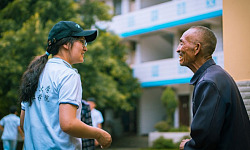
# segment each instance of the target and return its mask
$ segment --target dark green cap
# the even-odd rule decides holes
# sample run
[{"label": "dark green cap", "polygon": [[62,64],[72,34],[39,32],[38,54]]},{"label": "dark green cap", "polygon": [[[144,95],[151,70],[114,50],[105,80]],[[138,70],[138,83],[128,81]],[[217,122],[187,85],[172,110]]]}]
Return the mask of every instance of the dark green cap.
[{"label": "dark green cap", "polygon": [[83,30],[77,23],[70,21],[61,21],[54,25],[49,34],[48,39],[48,45],[50,45],[63,38],[68,37],[85,37],[86,41],[89,42],[90,42],[96,39],[97,34],[97,30]]}]

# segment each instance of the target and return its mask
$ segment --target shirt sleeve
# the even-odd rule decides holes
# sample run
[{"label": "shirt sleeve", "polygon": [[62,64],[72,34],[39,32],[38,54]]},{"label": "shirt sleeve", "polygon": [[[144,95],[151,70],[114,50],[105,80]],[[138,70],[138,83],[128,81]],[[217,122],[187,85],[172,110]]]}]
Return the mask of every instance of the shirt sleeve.
[{"label": "shirt sleeve", "polygon": [[20,126],[20,119],[21,118],[17,117],[17,126]]},{"label": "shirt sleeve", "polygon": [[4,119],[3,117],[0,121],[0,125],[3,126],[4,126]]},{"label": "shirt sleeve", "polygon": [[221,129],[224,121],[225,116],[226,106],[222,100],[220,99],[220,95],[219,91],[216,86],[213,82],[205,81],[203,81],[198,84],[197,84],[195,89],[193,101],[194,113],[194,117],[191,126],[191,135],[192,139],[188,142],[185,145],[184,150],[208,149],[216,149],[216,144],[218,143]]},{"label": "shirt sleeve", "polygon": [[81,102],[82,94],[82,88],[80,78],[81,77],[77,74],[71,74],[64,77],[61,82],[61,86],[59,92],[59,104],[69,104],[76,105],[78,108]]},{"label": "shirt sleeve", "polygon": [[97,123],[103,123],[104,120],[101,112],[99,110],[98,112],[98,116]]},{"label": "shirt sleeve", "polygon": [[21,110],[24,110],[25,112],[25,106],[24,102],[21,102]]}]

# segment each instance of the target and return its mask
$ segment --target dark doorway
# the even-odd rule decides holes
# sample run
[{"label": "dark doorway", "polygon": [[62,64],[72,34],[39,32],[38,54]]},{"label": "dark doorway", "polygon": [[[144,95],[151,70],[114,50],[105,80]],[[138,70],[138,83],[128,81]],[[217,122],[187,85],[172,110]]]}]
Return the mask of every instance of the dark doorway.
[{"label": "dark doorway", "polygon": [[179,96],[179,122],[180,126],[189,126],[190,124],[190,113],[189,100],[189,96],[187,95],[182,95],[184,96]]},{"label": "dark doorway", "polygon": [[122,113],[122,117],[121,115],[122,119],[123,129],[124,133],[136,133],[137,131],[137,129],[136,126],[137,128],[136,119],[137,121],[136,116],[136,109],[133,109],[135,110],[129,112],[123,111]]}]

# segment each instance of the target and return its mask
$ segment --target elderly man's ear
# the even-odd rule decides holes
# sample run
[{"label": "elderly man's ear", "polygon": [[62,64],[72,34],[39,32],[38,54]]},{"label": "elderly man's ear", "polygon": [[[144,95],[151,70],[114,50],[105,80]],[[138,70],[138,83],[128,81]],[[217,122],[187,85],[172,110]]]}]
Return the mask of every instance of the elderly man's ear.
[{"label": "elderly man's ear", "polygon": [[195,55],[196,55],[200,52],[201,48],[201,44],[199,43],[197,43],[194,50],[195,50]]}]

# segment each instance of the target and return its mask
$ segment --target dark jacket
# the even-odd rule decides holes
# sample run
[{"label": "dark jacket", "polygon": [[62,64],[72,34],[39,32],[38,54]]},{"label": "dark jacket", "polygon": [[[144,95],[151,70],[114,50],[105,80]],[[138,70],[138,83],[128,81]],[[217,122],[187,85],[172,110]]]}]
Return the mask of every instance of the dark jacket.
[{"label": "dark jacket", "polygon": [[193,120],[191,126],[191,135],[192,139],[185,144],[184,150],[242,150],[250,150],[250,123],[248,115],[240,93],[236,84],[232,77],[211,59],[201,66],[191,79],[190,84],[194,85],[193,98],[192,97],[193,109]]},{"label": "dark jacket", "polygon": [[[91,112],[89,104],[84,100],[82,100],[82,106],[81,117],[81,121],[90,126],[92,126],[92,123]],[[94,139],[90,139],[82,138],[82,150],[95,150],[95,143]]]}]

